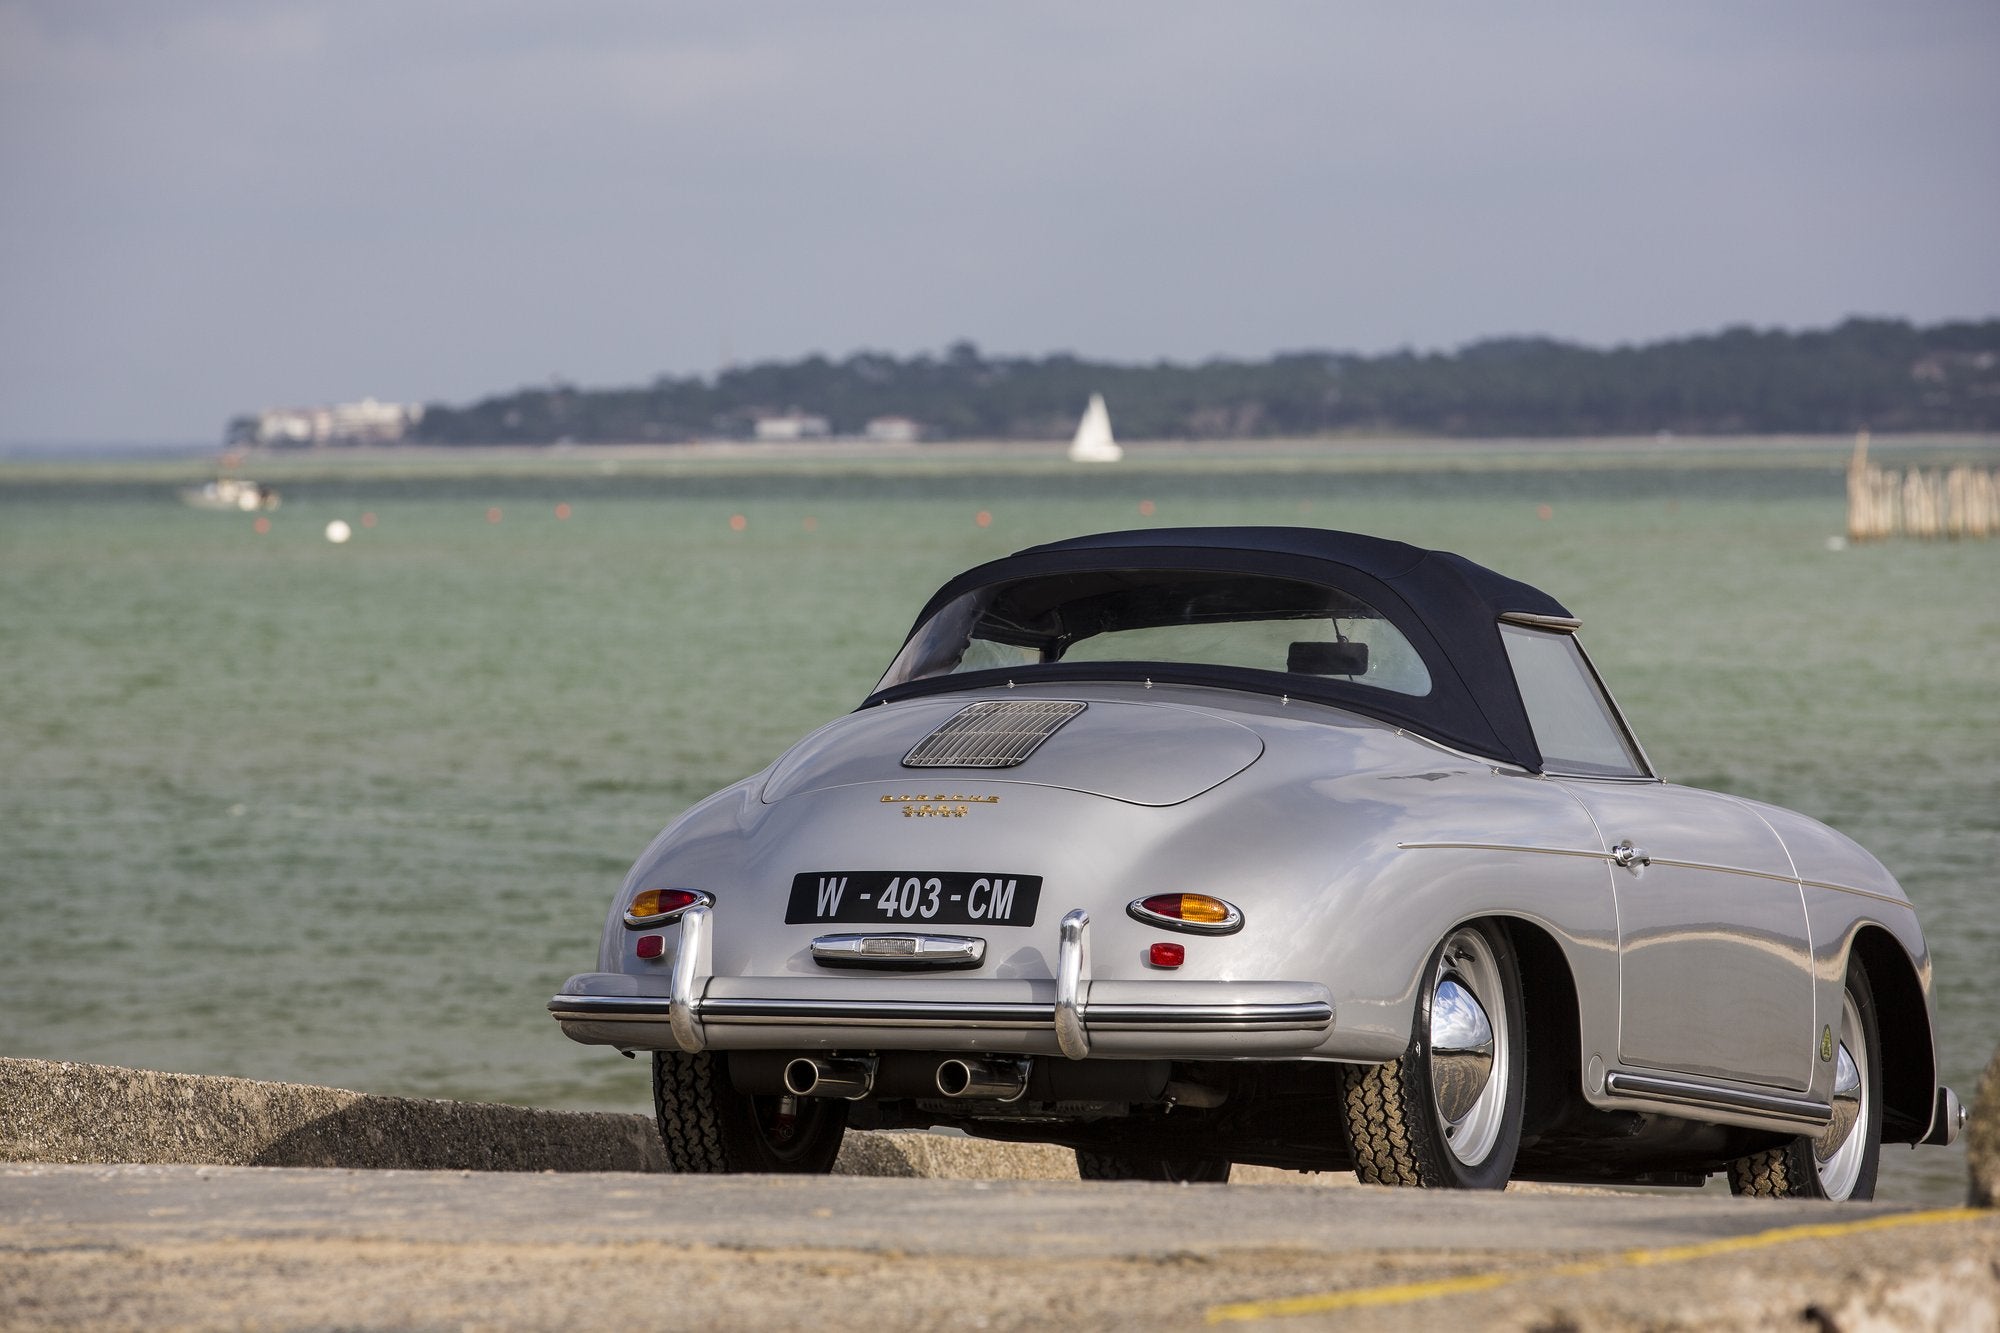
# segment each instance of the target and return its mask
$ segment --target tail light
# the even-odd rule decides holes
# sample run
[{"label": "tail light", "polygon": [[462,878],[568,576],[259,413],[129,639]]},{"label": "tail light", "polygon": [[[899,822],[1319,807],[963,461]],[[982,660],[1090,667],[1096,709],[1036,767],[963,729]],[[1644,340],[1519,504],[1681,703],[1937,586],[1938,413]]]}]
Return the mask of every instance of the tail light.
[{"label": "tail light", "polygon": [[1170,893],[1149,896],[1128,904],[1128,914],[1143,923],[1191,933],[1218,935],[1231,934],[1241,929],[1244,922],[1243,914],[1236,906],[1224,900],[1203,894]]},{"label": "tail light", "polygon": [[713,905],[713,896],[703,891],[687,889],[653,889],[643,891],[635,896],[624,915],[624,924],[631,929],[643,929],[673,922],[691,907]]}]

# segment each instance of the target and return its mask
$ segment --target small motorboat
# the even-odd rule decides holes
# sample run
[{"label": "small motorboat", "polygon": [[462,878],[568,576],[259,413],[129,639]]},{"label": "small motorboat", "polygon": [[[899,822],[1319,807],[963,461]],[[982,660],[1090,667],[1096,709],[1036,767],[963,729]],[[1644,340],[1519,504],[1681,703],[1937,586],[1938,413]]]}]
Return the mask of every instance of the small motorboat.
[{"label": "small motorboat", "polygon": [[240,478],[222,477],[198,487],[186,487],[181,492],[182,500],[192,507],[211,510],[246,512],[273,511],[281,505],[281,497],[274,487]]}]

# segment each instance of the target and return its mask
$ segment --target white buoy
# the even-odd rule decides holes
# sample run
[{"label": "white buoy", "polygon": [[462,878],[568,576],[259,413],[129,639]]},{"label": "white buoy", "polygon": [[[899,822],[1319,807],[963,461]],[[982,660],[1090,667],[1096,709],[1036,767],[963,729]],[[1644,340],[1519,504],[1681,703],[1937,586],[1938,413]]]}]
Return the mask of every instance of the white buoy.
[{"label": "white buoy", "polygon": [[347,542],[352,535],[352,530],[349,524],[344,520],[336,519],[328,523],[325,530],[326,539],[335,544],[341,544]]}]

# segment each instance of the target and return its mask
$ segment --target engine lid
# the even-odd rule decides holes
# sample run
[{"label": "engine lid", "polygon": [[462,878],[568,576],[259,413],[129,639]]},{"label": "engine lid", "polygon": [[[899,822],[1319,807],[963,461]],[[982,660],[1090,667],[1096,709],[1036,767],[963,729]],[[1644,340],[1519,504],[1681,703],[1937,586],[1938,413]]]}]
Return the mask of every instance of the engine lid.
[{"label": "engine lid", "polygon": [[960,697],[885,705],[846,716],[800,742],[775,765],[761,796],[766,803],[829,787],[866,783],[901,783],[924,789],[953,781],[1009,782],[1059,787],[1141,805],[1170,806],[1191,799],[1247,769],[1263,752],[1264,742],[1252,728],[1206,712],[1174,705],[1033,698],[971,701]]}]

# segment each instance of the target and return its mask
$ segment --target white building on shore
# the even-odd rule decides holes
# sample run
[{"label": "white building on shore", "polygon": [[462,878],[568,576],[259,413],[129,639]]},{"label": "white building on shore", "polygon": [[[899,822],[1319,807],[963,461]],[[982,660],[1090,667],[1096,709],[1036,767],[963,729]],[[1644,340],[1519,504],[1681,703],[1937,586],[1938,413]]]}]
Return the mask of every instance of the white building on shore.
[{"label": "white building on shore", "polygon": [[321,406],[266,409],[232,426],[232,442],[269,447],[313,447],[347,445],[390,444],[401,442],[425,414],[422,404],[381,403],[371,397],[358,402]]},{"label": "white building on shore", "polygon": [[829,422],[825,417],[794,410],[783,413],[769,413],[758,415],[754,422],[754,436],[759,441],[791,441],[826,438],[830,432]]}]

